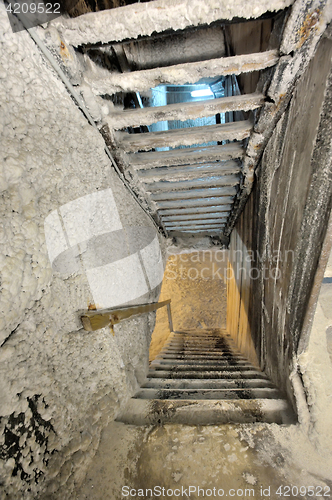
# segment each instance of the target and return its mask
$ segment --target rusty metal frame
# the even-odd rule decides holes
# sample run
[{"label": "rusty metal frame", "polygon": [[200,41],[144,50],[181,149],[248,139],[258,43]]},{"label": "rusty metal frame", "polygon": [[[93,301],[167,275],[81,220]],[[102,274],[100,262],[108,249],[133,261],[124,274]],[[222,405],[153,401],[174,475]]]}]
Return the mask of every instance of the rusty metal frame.
[{"label": "rusty metal frame", "polygon": [[137,305],[138,306],[132,306],[115,309],[93,310],[85,312],[81,317],[84,330],[89,331],[94,331],[109,326],[113,332],[113,326],[123,320],[135,315],[153,311],[165,306],[167,306],[168,319],[171,333],[173,330],[173,325],[170,304],[172,299],[169,299],[164,301],[160,302]]}]

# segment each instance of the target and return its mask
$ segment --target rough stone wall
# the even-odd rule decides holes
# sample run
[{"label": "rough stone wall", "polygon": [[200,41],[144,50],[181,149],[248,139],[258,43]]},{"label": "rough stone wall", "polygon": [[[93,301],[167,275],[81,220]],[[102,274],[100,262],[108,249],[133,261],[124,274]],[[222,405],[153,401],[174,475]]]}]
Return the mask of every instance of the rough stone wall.
[{"label": "rough stone wall", "polygon": [[251,333],[261,365],[277,385],[292,397],[292,388],[289,381],[289,376],[293,369],[293,357],[296,356],[316,270],[326,230],[332,203],[331,144],[331,68],[332,44],[330,38],[323,38],[312,61],[296,86],[291,102],[279,122],[265,150],[258,172],[258,181],[252,195],[252,202],[247,205],[245,212],[250,210],[253,202],[253,224],[243,229],[239,223],[236,228],[244,241],[252,233],[253,260],[250,265],[258,271],[258,279],[252,279]]},{"label": "rough stone wall", "polygon": [[[86,275],[79,272],[62,274],[52,269],[45,240],[44,221],[51,212],[75,199],[111,188],[122,225],[154,228],[151,221],[128,192],[114,172],[104,150],[103,138],[87,122],[26,32],[12,33],[4,8],[4,4],[0,4],[0,109],[1,158],[0,163],[1,258],[0,425],[0,497],[10,499],[49,498],[71,498],[71,491],[84,473],[97,447],[101,429],[115,417],[120,406],[134,391],[147,370],[149,341],[154,321],[154,314],[135,317],[116,326],[114,337],[108,328],[90,333],[83,330],[78,314],[94,301]],[[160,291],[158,286],[144,296],[148,300],[156,300]]]}]

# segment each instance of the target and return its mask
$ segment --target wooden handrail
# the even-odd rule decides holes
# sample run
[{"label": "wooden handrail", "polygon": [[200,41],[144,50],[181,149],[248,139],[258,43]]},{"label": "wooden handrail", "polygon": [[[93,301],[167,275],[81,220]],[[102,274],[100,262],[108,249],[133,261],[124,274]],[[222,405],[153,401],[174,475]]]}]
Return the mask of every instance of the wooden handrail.
[{"label": "wooden handrail", "polygon": [[170,326],[170,330],[173,331],[172,319],[170,305],[171,299],[161,302],[151,303],[114,309],[94,310],[85,312],[81,317],[83,328],[87,331],[94,331],[110,325],[112,330],[114,325],[125,319],[135,315],[153,311],[165,306],[167,306],[169,324]]}]

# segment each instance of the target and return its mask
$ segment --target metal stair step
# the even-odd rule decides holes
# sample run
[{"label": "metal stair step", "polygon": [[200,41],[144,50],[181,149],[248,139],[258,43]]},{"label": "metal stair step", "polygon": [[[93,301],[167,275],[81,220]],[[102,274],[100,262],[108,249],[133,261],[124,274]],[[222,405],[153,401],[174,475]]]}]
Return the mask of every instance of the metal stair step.
[{"label": "metal stair step", "polygon": [[188,349],[184,347],[182,348],[176,348],[164,349],[159,353],[162,354],[181,354],[185,353],[186,354],[201,355],[205,354],[209,355],[209,354],[221,356],[226,357],[244,357],[239,353],[237,353],[233,354],[228,351],[213,349],[212,348],[208,350],[206,349]]},{"label": "metal stair step", "polygon": [[193,354],[193,353],[188,354],[183,352],[175,353],[166,353],[166,352],[155,356],[155,360],[167,359],[171,360],[172,359],[176,360],[177,359],[201,360],[207,359],[208,360],[216,359],[214,360],[226,360],[233,359],[241,361],[247,360],[245,357],[218,354],[210,353],[203,354],[197,353]]},{"label": "metal stair step", "polygon": [[214,371],[229,371],[240,370],[238,371],[246,370],[259,371],[250,364],[249,363],[243,364],[239,364],[235,361],[232,363],[219,363],[211,364],[207,363],[203,364],[196,364],[174,363],[170,364],[158,362],[151,362],[150,369],[160,370],[159,369],[165,370],[178,371],[194,370],[201,371],[207,370]]},{"label": "metal stair step", "polygon": [[191,370],[185,371],[179,370],[175,371],[167,370],[159,369],[161,370],[149,370],[148,374],[148,378],[160,378],[183,379],[252,379],[267,379],[266,375],[255,370],[249,370],[241,371],[237,369],[233,370],[199,370],[201,371]]},{"label": "metal stair step", "polygon": [[185,400],[206,400],[211,399],[215,400],[242,399],[272,398],[277,399],[282,399],[281,394],[274,388],[260,388],[250,389],[246,388],[210,389],[167,389],[145,388],[140,390],[135,394],[134,398],[139,399],[159,399],[176,400],[180,399]]},{"label": "metal stair step", "polygon": [[240,388],[251,388],[266,387],[274,388],[274,384],[270,381],[264,378],[262,379],[224,379],[220,378],[214,379],[173,379],[149,378],[140,388],[171,389],[217,389]]},{"label": "metal stair step", "polygon": [[208,360],[210,359],[197,359],[191,360],[186,358],[184,359],[160,359],[152,361],[150,367],[164,366],[162,365],[172,366],[176,367],[182,365],[188,365],[200,367],[205,366],[218,366],[222,367],[235,366],[239,365],[240,366],[253,366],[245,360],[240,360],[232,358],[226,359],[220,359],[218,360],[214,359]]}]

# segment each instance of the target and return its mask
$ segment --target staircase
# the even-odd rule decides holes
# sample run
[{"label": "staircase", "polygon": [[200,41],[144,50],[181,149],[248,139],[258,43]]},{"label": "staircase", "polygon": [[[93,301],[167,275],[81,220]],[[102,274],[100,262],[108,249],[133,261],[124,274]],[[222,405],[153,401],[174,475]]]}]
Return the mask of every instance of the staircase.
[{"label": "staircase", "polygon": [[219,330],[189,330],[185,332],[173,332],[161,352],[151,364],[147,379],[138,392],[129,401],[123,412],[116,420],[135,425],[150,425],[170,423],[193,425],[208,425],[230,423],[243,423],[264,422],[282,424],[290,424],[295,422],[294,414],[289,404],[264,373],[254,366],[236,349],[232,340],[228,334]]}]

